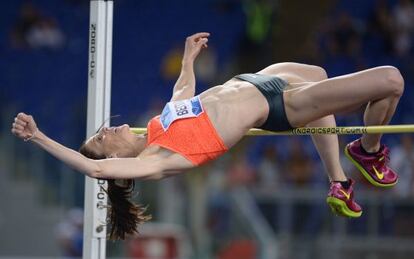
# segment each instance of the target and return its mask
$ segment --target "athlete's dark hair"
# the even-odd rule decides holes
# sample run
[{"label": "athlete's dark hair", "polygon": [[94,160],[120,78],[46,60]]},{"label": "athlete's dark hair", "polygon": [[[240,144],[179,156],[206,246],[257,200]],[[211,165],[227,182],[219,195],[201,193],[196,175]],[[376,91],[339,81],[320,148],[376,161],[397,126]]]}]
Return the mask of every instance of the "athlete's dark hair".
[{"label": "athlete's dark hair", "polygon": [[[108,235],[111,240],[125,239],[127,234],[138,234],[138,225],[139,225],[151,219],[151,215],[146,215],[145,213],[147,208],[137,204],[135,204],[130,200],[134,189],[135,183],[133,179],[122,180],[122,181],[111,179],[107,179],[108,184],[107,193],[109,198],[110,204],[108,207],[108,216],[107,220],[110,225],[110,231]],[[107,158],[103,155],[97,154],[89,148],[83,143],[78,152],[91,159],[98,160]]]}]

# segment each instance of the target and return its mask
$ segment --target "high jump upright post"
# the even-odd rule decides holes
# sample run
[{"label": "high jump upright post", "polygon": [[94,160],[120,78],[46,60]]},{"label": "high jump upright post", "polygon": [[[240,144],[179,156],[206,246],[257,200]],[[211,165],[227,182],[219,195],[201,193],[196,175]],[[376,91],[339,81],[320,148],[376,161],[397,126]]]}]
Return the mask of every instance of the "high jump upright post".
[{"label": "high jump upright post", "polygon": [[[90,0],[89,48],[88,73],[88,95],[87,118],[87,136],[91,137],[110,115],[112,54],[113,6],[113,0]],[[104,190],[107,185],[106,181],[85,177],[85,184],[84,213],[83,256],[84,259],[104,259],[106,256],[106,234],[107,196]],[[106,121],[106,127],[111,122]]]}]

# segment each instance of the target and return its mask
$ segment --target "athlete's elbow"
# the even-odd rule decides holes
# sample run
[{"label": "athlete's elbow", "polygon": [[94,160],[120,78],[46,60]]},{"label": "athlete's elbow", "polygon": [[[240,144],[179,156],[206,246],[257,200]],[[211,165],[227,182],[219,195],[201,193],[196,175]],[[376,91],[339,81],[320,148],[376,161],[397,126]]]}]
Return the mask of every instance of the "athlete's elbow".
[{"label": "athlete's elbow", "polygon": [[90,170],[86,172],[86,175],[92,178],[101,179],[108,179],[108,176],[105,174],[104,174],[103,170],[99,169],[93,169],[95,170]]},{"label": "athlete's elbow", "polygon": [[92,178],[103,179],[109,179],[113,178],[111,175],[106,167],[99,163],[94,161],[93,167],[92,165],[87,172],[87,175]]}]

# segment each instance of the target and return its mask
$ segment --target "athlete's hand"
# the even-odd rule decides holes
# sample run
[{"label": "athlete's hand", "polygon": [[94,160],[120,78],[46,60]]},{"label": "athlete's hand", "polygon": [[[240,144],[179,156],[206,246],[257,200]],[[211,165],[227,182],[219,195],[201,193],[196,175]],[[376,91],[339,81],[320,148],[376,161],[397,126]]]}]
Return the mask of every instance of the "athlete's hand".
[{"label": "athlete's hand", "polygon": [[15,118],[12,127],[11,131],[14,135],[27,141],[35,137],[38,130],[37,126],[32,116],[28,115],[24,113],[19,113]]},{"label": "athlete's hand", "polygon": [[207,48],[208,46],[207,47],[208,38],[210,34],[206,32],[201,32],[192,35],[186,38],[184,54],[183,59],[184,62],[187,61],[193,62],[203,48]]}]

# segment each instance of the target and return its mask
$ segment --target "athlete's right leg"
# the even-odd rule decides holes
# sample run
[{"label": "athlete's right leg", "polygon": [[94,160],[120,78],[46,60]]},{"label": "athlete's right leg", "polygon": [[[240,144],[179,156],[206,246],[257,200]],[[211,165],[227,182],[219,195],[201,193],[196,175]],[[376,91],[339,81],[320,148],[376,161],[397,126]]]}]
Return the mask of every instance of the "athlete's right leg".
[{"label": "athlete's right leg", "polygon": [[[359,72],[312,83],[304,83],[299,87],[285,92],[285,107],[288,118],[292,125],[296,127],[303,126],[310,122],[330,114],[332,114],[358,108],[368,103],[366,110],[364,120],[367,125],[380,125],[387,124],[390,120],[394,112],[399,99],[403,93],[404,83],[402,76],[396,68],[388,66],[384,66],[366,70]],[[372,136],[364,135],[363,139],[368,138],[362,142],[368,144],[363,148],[371,149],[378,145],[380,135],[375,134]]]},{"label": "athlete's right leg", "polygon": [[[308,121],[328,114],[356,108],[368,103],[365,113],[364,118],[365,125],[383,125],[389,122],[396,108],[398,101],[402,94],[404,82],[402,76],[396,68],[385,66],[371,69],[352,74],[325,80],[318,83],[314,83],[306,84],[299,88],[293,90],[286,94],[285,99],[286,112],[291,123],[295,126],[305,125]],[[385,146],[380,149],[380,134],[369,135],[365,134],[362,138],[348,145],[346,150],[346,154],[368,180],[374,185],[384,187],[394,185],[397,181],[397,174],[387,167],[386,163],[388,155],[388,151]],[[374,154],[368,154],[372,151],[379,151]]]}]

